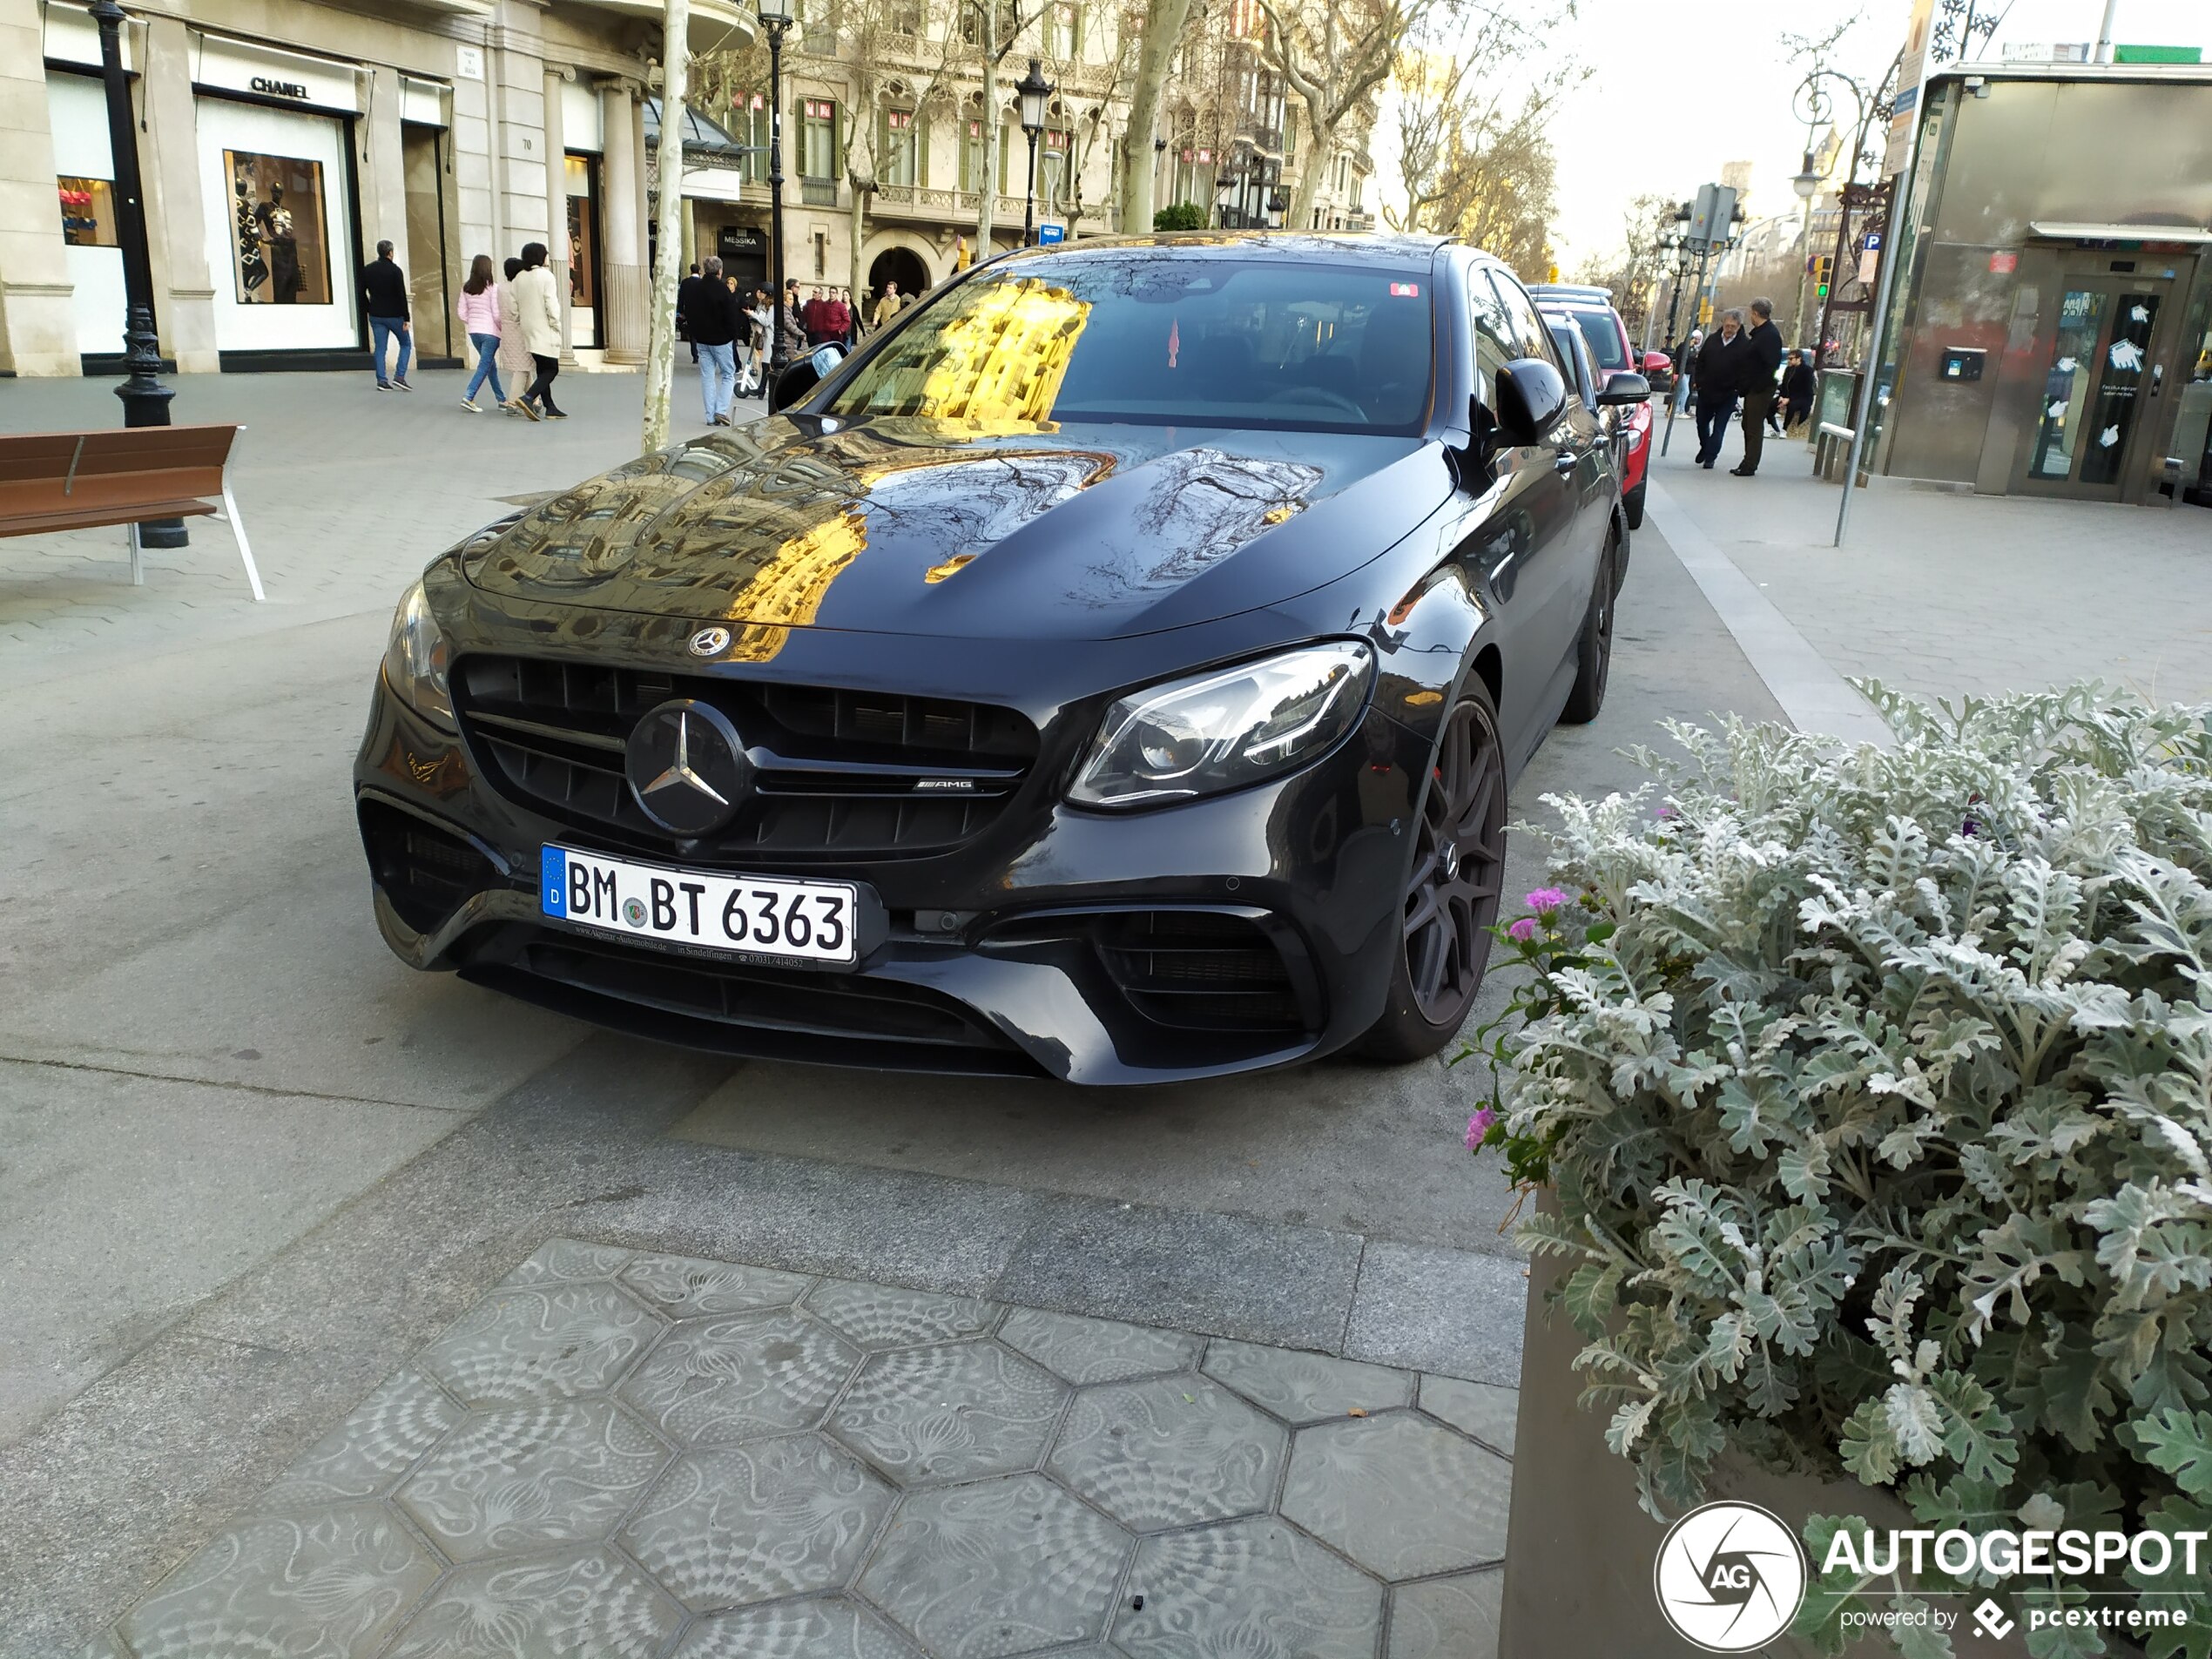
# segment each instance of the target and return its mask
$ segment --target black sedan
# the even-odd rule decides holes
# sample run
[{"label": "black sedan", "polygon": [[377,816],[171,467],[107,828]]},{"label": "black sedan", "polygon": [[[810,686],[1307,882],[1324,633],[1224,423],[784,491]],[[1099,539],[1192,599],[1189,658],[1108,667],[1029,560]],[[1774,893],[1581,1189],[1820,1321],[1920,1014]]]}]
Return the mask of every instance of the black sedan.
[{"label": "black sedan", "polygon": [[[434,560],[398,609],[354,781],[379,927],[401,959],[624,1029],[737,1054],[863,1065],[1138,1083],[1280,1065],[1352,1046],[1394,1061],[1434,1054],[1457,1032],[1484,972],[1503,868],[1507,785],[1558,719],[1588,721],[1602,703],[1627,528],[1597,413],[1567,387],[1546,325],[1511,273],[1476,250],[1425,239],[1219,235],[1095,242],[1001,256],[942,287],[845,361],[795,365],[766,420],[651,454],[482,530]],[[1601,401],[1642,397],[1637,376],[1619,375]]]}]

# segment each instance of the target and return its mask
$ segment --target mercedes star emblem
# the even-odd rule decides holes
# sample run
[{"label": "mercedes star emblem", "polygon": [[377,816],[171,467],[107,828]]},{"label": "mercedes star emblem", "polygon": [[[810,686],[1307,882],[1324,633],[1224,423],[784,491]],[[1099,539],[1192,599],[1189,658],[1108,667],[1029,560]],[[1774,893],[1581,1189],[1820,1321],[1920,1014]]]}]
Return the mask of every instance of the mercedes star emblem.
[{"label": "mercedes star emblem", "polygon": [[693,699],[679,698],[660,705],[640,719],[627,745],[625,772],[636,801],[656,823],[685,838],[697,838],[722,826],[734,816],[748,788],[753,769],[734,725],[720,710]]},{"label": "mercedes star emblem", "polygon": [[717,625],[700,629],[690,637],[688,648],[692,655],[704,658],[718,655],[729,647],[732,636],[728,627]]}]

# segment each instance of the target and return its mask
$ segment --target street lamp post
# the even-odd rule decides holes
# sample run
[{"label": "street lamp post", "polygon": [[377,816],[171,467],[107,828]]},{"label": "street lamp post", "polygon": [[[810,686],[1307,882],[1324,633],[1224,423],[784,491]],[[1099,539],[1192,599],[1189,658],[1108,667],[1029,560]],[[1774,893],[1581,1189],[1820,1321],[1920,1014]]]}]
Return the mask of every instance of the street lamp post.
[{"label": "street lamp post", "polygon": [[[98,0],[87,8],[98,26],[113,170],[117,226],[125,285],[125,363],[129,375],[114,389],[123,403],[125,428],[165,427],[172,423],[169,405],[175,392],[159,382],[160,356],[152,303],[152,280],[134,118],[128,80],[122,62],[120,31],[126,15],[116,0]],[[189,539],[182,519],[152,521],[139,527],[140,545],[158,548],[181,548]]]},{"label": "street lamp post", "polygon": [[785,32],[793,20],[792,0],[757,0],[757,16],[768,32],[771,55],[769,176],[771,192],[771,242],[774,307],[767,383],[771,401],[776,380],[788,365],[786,346],[786,296],[782,199],[784,181],[781,146],[780,54]]},{"label": "street lamp post", "polygon": [[1028,158],[1025,197],[1024,246],[1035,245],[1034,206],[1038,138],[1045,125],[1048,104],[1055,89],[1041,76],[1041,59],[1030,57],[1027,72],[1015,88],[1019,98],[1021,125],[1027,137]]},{"label": "street lamp post", "polygon": [[1809,148],[1805,151],[1802,172],[1791,179],[1791,187],[1804,206],[1799,280],[1791,340],[1794,345],[1804,342],[1808,274],[1811,261],[1811,228],[1813,203],[1821,181],[1815,169],[1813,152]]}]

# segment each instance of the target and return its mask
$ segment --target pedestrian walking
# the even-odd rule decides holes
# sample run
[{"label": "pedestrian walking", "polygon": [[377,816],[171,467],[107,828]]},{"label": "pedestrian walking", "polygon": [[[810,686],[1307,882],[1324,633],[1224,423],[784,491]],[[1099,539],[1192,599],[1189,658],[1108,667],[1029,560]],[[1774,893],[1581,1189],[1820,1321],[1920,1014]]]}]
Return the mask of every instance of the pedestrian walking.
[{"label": "pedestrian walking", "polygon": [[747,315],[751,327],[752,358],[754,374],[751,392],[765,400],[770,395],[769,377],[772,352],[773,320],[774,311],[772,296],[768,289],[756,287]]},{"label": "pedestrian walking", "polygon": [[1752,360],[1742,373],[1740,392],[1743,402],[1743,458],[1732,475],[1754,476],[1761,461],[1766,423],[1776,397],[1777,378],[1783,364],[1784,347],[1781,333],[1772,320],[1773,306],[1770,299],[1760,298],[1752,300],[1750,309],[1754,320],[1747,336]]},{"label": "pedestrian walking", "polygon": [[826,305],[821,290],[818,287],[812,291],[800,310],[800,320],[806,345],[810,349],[826,339]]},{"label": "pedestrian walking", "polygon": [[1726,435],[1728,423],[1736,410],[1752,358],[1750,342],[1743,329],[1743,312],[1732,307],[1721,314],[1717,330],[1700,345],[1696,361],[1696,423],[1699,438],[1696,462],[1708,470],[1715,465]]},{"label": "pedestrian walking", "polygon": [[741,324],[736,294],[725,282],[720,259],[710,256],[703,263],[702,280],[691,290],[685,315],[692,341],[698,349],[705,417],[709,425],[731,425],[730,408],[736,382],[735,341]]},{"label": "pedestrian walking", "polygon": [[1789,361],[1781,381],[1779,404],[1784,412],[1784,433],[1809,421],[1817,390],[1817,376],[1804,351],[1794,349],[1789,353]]},{"label": "pedestrian walking", "polygon": [[878,299],[871,320],[872,327],[880,330],[898,316],[905,303],[904,298],[900,295],[895,280],[887,280],[882,293]]},{"label": "pedestrian walking", "polygon": [[691,357],[695,365],[699,361],[696,342],[691,341],[686,318],[686,308],[689,297],[701,281],[701,266],[693,262],[685,277],[679,281],[676,299],[676,326],[678,336],[691,344]]},{"label": "pedestrian walking", "polygon": [[546,262],[549,252],[543,242],[527,243],[521,251],[521,269],[513,284],[521,334],[535,370],[535,379],[514,404],[530,418],[566,419],[566,415],[553,401],[552,384],[558,373],[561,346],[561,317],[554,276]]},{"label": "pedestrian walking", "polygon": [[844,288],[832,289],[825,307],[825,318],[828,329],[827,339],[850,348],[853,343],[853,313]]},{"label": "pedestrian walking", "polygon": [[[497,309],[501,327],[497,354],[498,369],[505,380],[519,388],[527,386],[534,374],[534,367],[523,339],[520,314],[514,284],[523,266],[520,259],[510,255],[502,264],[503,279],[497,287]],[[502,397],[499,406],[509,415],[524,414],[517,399]]]},{"label": "pedestrian walking", "polygon": [[788,290],[781,320],[781,354],[786,363],[808,354],[811,347],[799,312],[797,286],[794,282]]},{"label": "pedestrian walking", "polygon": [[[412,358],[411,319],[407,279],[394,258],[394,244],[388,239],[377,243],[375,258],[361,269],[359,283],[360,294],[372,332],[373,362],[378,389],[413,390],[407,378]],[[387,343],[396,336],[398,344],[395,374],[388,380],[386,373]]]},{"label": "pedestrian walking", "polygon": [[1696,360],[1706,337],[1703,330],[1693,328],[1675,360],[1676,379],[1674,392],[1676,414],[1679,415],[1689,409],[1694,392]]},{"label": "pedestrian walking", "polygon": [[496,405],[504,406],[508,397],[500,377],[497,359],[502,341],[501,299],[490,256],[480,253],[472,261],[470,271],[455,307],[477,356],[474,373],[461,401],[463,408],[472,413],[480,411],[475,395],[489,380]]}]

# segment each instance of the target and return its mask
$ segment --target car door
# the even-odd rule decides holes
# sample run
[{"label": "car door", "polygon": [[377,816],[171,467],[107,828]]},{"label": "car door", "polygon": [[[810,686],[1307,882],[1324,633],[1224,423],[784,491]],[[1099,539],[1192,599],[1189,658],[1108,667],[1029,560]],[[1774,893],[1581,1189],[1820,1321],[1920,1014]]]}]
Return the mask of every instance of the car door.
[{"label": "car door", "polygon": [[[1572,684],[1582,623],[1594,589],[1598,555],[1609,518],[1610,466],[1595,409],[1571,395],[1559,418],[1537,443],[1516,453],[1516,465],[1548,479],[1554,497],[1543,521],[1548,532],[1538,537],[1522,578],[1536,600],[1532,642],[1538,658],[1532,672],[1543,686],[1536,699],[1542,725],[1548,726]],[[1572,389],[1575,370],[1561,362],[1534,302],[1507,270],[1493,265],[1487,272],[1497,296],[1499,320],[1514,357],[1537,357],[1559,368]]]},{"label": "car door", "polygon": [[[1504,671],[1501,712],[1511,768],[1516,771],[1548,731],[1556,709],[1552,682],[1562,643],[1554,614],[1561,553],[1573,544],[1576,507],[1574,481],[1556,463],[1556,446],[1512,447],[1501,445],[1494,453],[1489,481],[1469,502],[1458,555],[1471,569],[1500,625],[1496,632]],[[1481,262],[1464,268],[1474,396],[1487,410],[1495,405],[1497,373],[1510,361],[1528,354],[1516,327]]]}]

